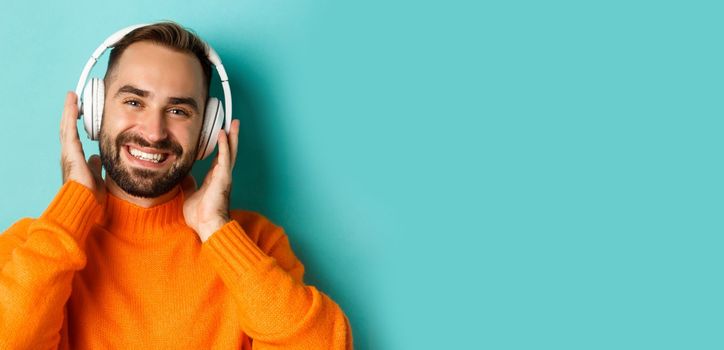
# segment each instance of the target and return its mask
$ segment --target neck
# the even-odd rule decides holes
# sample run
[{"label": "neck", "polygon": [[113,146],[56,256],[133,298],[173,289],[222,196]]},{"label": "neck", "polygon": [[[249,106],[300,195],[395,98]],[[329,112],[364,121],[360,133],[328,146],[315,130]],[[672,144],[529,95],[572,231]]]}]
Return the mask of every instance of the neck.
[{"label": "neck", "polygon": [[121,188],[108,176],[106,176],[105,181],[107,190],[114,196],[143,208],[148,208],[162,204],[174,198],[178,192],[179,187],[175,186],[172,190],[160,196],[152,198],[147,198],[137,197],[129,194]]}]

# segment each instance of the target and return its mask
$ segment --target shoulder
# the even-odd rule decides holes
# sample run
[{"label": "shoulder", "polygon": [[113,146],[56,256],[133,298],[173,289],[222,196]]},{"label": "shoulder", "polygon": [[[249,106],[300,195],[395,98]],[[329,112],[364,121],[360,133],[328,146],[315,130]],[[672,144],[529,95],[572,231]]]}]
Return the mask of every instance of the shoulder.
[{"label": "shoulder", "polygon": [[22,244],[27,240],[29,230],[29,226],[37,220],[32,218],[23,218],[16,222],[0,235],[0,262],[4,261],[14,248]]},{"label": "shoulder", "polygon": [[279,266],[288,272],[298,281],[303,281],[305,267],[293,252],[289,238],[281,226],[275,224],[265,216],[257,212],[246,210],[230,210],[231,218],[237,221],[245,232],[256,244],[264,253],[274,258]]},{"label": "shoulder", "polygon": [[27,237],[27,233],[29,228],[31,224],[38,220],[34,218],[22,218],[14,223],[0,236],[4,236],[10,234],[14,236],[23,237]]}]

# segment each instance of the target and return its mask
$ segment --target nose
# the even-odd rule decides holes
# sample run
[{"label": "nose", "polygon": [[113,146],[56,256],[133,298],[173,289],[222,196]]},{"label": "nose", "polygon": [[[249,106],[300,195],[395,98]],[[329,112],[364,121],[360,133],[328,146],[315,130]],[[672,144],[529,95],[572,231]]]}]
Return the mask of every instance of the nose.
[{"label": "nose", "polygon": [[139,122],[139,126],[143,137],[148,141],[154,143],[162,140],[167,137],[167,127],[165,115],[163,111],[150,111],[144,115]]}]

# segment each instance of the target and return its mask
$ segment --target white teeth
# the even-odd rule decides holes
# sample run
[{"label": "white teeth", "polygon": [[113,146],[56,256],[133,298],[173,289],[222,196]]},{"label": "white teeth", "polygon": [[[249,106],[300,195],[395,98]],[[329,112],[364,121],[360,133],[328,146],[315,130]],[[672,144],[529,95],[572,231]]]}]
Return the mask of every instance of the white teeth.
[{"label": "white teeth", "polygon": [[148,161],[156,163],[158,163],[164,159],[165,157],[161,154],[154,154],[146,153],[134,148],[129,147],[129,152],[134,156],[137,158]]}]

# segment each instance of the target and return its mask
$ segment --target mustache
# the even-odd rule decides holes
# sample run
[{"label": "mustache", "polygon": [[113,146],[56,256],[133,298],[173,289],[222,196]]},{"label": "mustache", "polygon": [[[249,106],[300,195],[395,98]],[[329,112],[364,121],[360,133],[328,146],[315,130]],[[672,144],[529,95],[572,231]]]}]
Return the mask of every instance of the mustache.
[{"label": "mustache", "polygon": [[179,143],[167,137],[167,138],[152,143],[146,140],[138,134],[127,132],[125,132],[118,135],[116,139],[116,145],[118,150],[126,143],[133,143],[143,147],[152,148],[165,152],[173,154],[179,157],[183,154],[183,149]]}]

